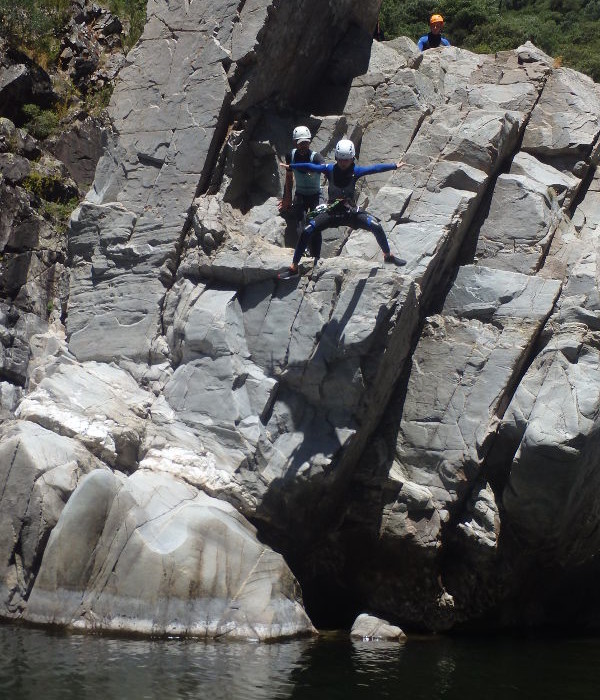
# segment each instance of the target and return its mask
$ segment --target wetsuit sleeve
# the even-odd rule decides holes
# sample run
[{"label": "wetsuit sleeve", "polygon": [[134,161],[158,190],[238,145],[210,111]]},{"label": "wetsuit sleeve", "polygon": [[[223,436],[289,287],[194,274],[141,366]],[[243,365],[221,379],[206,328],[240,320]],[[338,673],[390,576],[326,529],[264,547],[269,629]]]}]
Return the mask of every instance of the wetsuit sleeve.
[{"label": "wetsuit sleeve", "polygon": [[354,177],[359,178],[371,174],[389,171],[397,169],[397,165],[394,163],[382,163],[368,166],[361,166],[355,165],[354,170]]},{"label": "wetsuit sleeve", "polygon": [[303,170],[317,172],[327,172],[331,168],[333,168],[333,164],[321,164],[315,163],[306,162],[302,163],[291,163],[289,167],[293,170]]},{"label": "wetsuit sleeve", "polygon": [[417,45],[420,51],[424,51],[428,42],[428,35],[424,35],[418,40]]}]

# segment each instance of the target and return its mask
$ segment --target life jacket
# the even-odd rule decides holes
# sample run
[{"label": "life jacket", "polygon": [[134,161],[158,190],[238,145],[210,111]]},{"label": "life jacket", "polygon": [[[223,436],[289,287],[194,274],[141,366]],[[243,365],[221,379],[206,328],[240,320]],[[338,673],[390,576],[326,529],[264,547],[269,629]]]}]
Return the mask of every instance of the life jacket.
[{"label": "life jacket", "polygon": [[[314,195],[320,193],[320,172],[303,172],[299,170],[294,170],[296,193],[303,195]],[[294,163],[297,149],[293,149],[291,153],[291,162]],[[310,162],[312,163],[316,155],[316,151],[311,151],[310,156]]]},{"label": "life jacket", "polygon": [[343,171],[335,165],[331,173],[328,173],[328,201],[331,202],[342,199],[354,202],[356,195],[356,179],[354,175],[354,165]]}]

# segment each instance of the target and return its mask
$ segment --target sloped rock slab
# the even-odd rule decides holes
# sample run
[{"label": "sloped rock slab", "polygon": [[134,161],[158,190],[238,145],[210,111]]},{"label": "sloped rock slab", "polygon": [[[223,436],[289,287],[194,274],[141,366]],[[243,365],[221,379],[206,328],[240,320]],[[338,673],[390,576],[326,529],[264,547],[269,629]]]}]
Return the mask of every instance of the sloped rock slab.
[{"label": "sloped rock slab", "polygon": [[18,617],[25,605],[50,533],[58,521],[64,507],[83,475],[104,465],[75,440],[57,434],[31,422],[19,421],[4,424],[0,441],[0,526],[2,534],[0,541],[0,616]]},{"label": "sloped rock slab", "polygon": [[151,634],[267,640],[315,632],[302,607],[299,588],[282,557],[257,541],[254,529],[231,507],[204,494],[166,474],[153,474],[142,469],[128,479],[105,470],[92,472],[73,494],[52,533],[23,618],[35,622],[49,622],[76,629],[121,631]]}]

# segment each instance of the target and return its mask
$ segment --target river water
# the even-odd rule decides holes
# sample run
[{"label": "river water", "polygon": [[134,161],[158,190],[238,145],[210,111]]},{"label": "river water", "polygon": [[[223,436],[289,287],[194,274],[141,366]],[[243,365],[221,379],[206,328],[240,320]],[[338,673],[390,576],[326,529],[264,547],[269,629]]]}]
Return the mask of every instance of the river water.
[{"label": "river water", "polygon": [[167,640],[135,640],[100,636],[59,634],[17,626],[0,625],[0,700],[270,700],[281,699],[314,700],[376,700],[381,697],[402,700],[509,700],[516,697],[531,700],[594,700],[600,697],[600,639],[548,638],[411,638],[404,644],[351,642],[346,634],[327,633],[316,639],[269,644]]}]

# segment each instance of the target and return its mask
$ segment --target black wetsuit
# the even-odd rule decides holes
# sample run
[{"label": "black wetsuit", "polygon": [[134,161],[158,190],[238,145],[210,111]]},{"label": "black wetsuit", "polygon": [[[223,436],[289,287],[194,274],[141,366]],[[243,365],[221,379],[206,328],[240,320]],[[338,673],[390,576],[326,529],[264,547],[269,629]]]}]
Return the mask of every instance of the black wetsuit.
[{"label": "black wetsuit", "polygon": [[325,174],[328,181],[328,198],[329,204],[323,212],[318,213],[308,221],[302,232],[294,253],[293,263],[297,265],[303,253],[312,236],[321,234],[323,230],[330,227],[347,226],[368,230],[372,232],[385,255],[389,255],[390,251],[388,242],[383,228],[376,219],[366,212],[355,206],[357,180],[365,175],[393,170],[397,168],[395,163],[366,166],[359,166],[354,163],[346,169],[342,169],[335,163],[320,165],[312,163],[290,165],[291,169],[304,168]]}]

